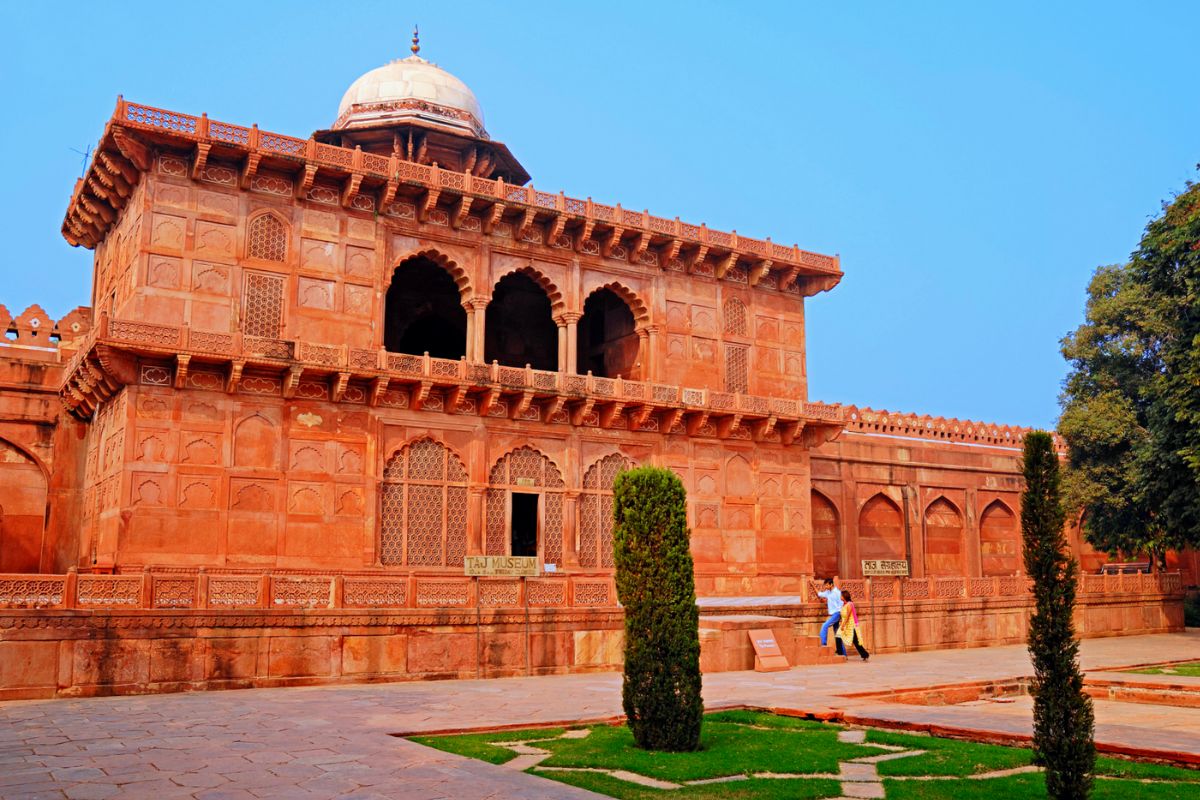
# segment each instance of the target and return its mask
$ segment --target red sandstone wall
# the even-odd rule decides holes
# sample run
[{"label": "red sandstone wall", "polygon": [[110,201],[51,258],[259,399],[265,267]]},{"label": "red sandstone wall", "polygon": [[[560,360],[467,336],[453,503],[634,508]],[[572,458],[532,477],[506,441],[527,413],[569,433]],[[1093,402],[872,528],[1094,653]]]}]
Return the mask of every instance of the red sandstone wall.
[{"label": "red sandstone wall", "polygon": [[[432,213],[423,226],[398,203],[398,216],[384,216],[273,193],[272,181],[255,181],[256,192],[236,189],[236,170],[210,163],[197,182],[189,179],[184,160],[165,154],[143,179],[115,229],[96,250],[96,286],[101,308],[116,317],[165,324],[187,324],[198,331],[235,331],[263,309],[245,299],[249,276],[278,277],[283,283],[277,301],[283,322],[278,338],[360,348],[381,348],[386,294],[395,266],[408,256],[429,252],[456,277],[464,301],[486,303],[497,280],[513,271],[525,271],[545,288],[560,326],[582,313],[584,301],[594,290],[609,285],[628,302],[653,354],[641,353],[634,378],[699,388],[739,390],[753,394],[804,399],[806,394],[803,297],[789,292],[751,290],[744,269],[719,282],[708,263],[696,275],[647,267],[527,240],[513,241],[511,227],[502,223],[499,237],[482,234],[476,217],[453,230],[444,214]],[[286,244],[280,261],[251,257],[252,225],[265,213],[283,222]]]},{"label": "red sandstone wall", "polygon": [[[8,579],[0,582],[0,600],[30,604],[71,594],[66,605],[88,609],[0,609],[0,699],[233,688],[339,682],[481,677],[618,669],[621,661],[621,611],[610,606],[594,608],[545,608],[546,603],[591,602],[577,580],[569,592],[551,600],[547,590],[558,581],[535,581],[528,586],[529,624],[520,587],[513,580],[473,586],[460,578],[464,591],[459,608],[420,608],[423,602],[446,602],[436,581],[417,581],[384,601],[379,578],[347,579],[332,586],[338,608],[331,608],[330,581],[324,578],[324,598],[307,604],[295,591],[303,579],[216,575],[201,579],[149,574],[140,576],[67,576],[40,586]],[[898,602],[898,582],[877,582],[872,591],[888,595],[876,602],[857,590],[865,641],[872,653],[1024,642],[1031,598],[1019,590],[1025,581],[1009,578],[932,582],[916,581],[904,585],[905,603]],[[1077,630],[1085,637],[1181,630],[1182,612],[1177,576],[1094,576],[1101,584],[1084,581],[1076,617]],[[825,616],[823,602],[811,595],[808,603],[784,606],[705,608],[704,614],[764,614],[790,620],[797,637],[814,637]],[[388,608],[345,608],[354,601],[396,605]],[[728,646],[745,649],[736,638]],[[194,607],[172,609],[179,602]]]}]

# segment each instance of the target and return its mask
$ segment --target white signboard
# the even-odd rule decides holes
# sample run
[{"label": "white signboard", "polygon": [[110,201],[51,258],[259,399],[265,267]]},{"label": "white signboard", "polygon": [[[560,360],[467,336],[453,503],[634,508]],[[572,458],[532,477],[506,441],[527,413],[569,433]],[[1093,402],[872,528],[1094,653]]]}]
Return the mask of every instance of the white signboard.
[{"label": "white signboard", "polygon": [[480,556],[466,556],[464,560],[464,575],[469,576],[515,576],[536,577],[538,574],[537,557],[497,556]]},{"label": "white signboard", "polygon": [[909,564],[907,560],[879,560],[861,560],[863,577],[888,576],[902,576],[907,577],[909,573]]}]

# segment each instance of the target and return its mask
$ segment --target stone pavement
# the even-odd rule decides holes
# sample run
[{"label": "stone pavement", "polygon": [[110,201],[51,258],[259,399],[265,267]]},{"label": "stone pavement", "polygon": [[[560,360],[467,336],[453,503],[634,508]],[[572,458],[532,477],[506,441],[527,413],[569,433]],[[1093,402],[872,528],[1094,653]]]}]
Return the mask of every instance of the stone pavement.
[{"label": "stone pavement", "polygon": [[[620,674],[604,673],[511,679],[328,686],[125,697],[0,703],[0,798],[243,798],[295,797],[390,798],[581,798],[595,795],[528,775],[422,747],[387,734],[608,718],[620,713]],[[897,721],[956,725],[1002,732],[1029,733],[1029,719],[1005,706],[932,707],[894,704],[838,694],[1014,677],[1031,673],[1023,646],[878,655],[870,661],[797,668],[782,673],[721,673],[704,676],[704,695],[708,706],[743,705],[813,709],[838,708],[857,715]],[[1098,740],[1200,753],[1200,711],[1108,702],[1097,704]],[[1084,640],[1081,655],[1085,669],[1200,658],[1200,630],[1186,633]],[[1164,712],[1195,714],[1196,724],[1161,726]],[[1108,719],[1108,706],[1120,706],[1120,719]]]}]

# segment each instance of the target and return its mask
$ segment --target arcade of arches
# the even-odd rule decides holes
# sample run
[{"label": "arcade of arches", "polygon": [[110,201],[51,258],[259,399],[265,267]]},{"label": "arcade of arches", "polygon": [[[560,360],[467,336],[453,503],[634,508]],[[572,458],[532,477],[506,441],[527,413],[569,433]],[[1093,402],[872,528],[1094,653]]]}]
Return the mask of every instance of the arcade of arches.
[{"label": "arcade of arches", "polygon": [[[484,312],[478,315],[484,319],[482,349],[484,362],[550,371],[568,368],[606,378],[642,379],[641,342],[644,336],[627,301],[609,287],[598,288],[585,299],[582,315],[568,324],[566,316],[555,316],[553,305],[543,286],[526,272],[519,271],[503,276],[494,286]],[[447,269],[425,254],[404,259],[395,269],[385,297],[384,346],[390,352],[455,359],[470,355],[475,338],[470,299],[464,297],[457,282]],[[565,347],[568,329],[575,330],[575,340]]]},{"label": "arcade of arches", "polygon": [[[1022,574],[1020,530],[1015,515],[1003,501],[998,499],[989,503],[981,515],[979,524],[972,532],[965,523],[963,515],[956,505],[944,496],[939,496],[927,505],[920,517],[906,524],[902,507],[886,494],[876,493],[862,504],[857,514],[845,521],[833,500],[815,488],[811,495],[811,522],[814,575],[861,577],[860,559],[906,559],[913,563],[914,574],[924,577],[1002,577]],[[1084,556],[1094,555],[1085,545]],[[972,549],[977,554],[973,560],[970,555]],[[919,563],[913,561],[920,554]]]}]

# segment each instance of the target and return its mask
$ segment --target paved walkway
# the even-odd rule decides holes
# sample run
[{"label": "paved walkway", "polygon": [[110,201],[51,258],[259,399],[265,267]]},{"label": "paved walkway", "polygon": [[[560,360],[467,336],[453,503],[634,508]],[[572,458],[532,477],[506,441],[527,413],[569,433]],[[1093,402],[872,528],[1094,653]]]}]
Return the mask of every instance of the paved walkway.
[{"label": "paved walkway", "polygon": [[[424,748],[387,734],[611,717],[620,713],[619,673],[528,678],[269,689],[130,697],[0,703],[0,797],[5,798],[230,798],[308,797],[377,798],[583,798],[595,795],[536,777]],[[910,707],[838,694],[1029,675],[1028,656],[1022,646],[875,656],[870,662],[797,668],[783,673],[726,673],[705,676],[704,695],[709,706],[736,704],[814,709],[833,707],[863,716],[1009,732],[1029,732],[1029,717],[1011,712],[1011,707]],[[1197,724],[1160,726],[1164,710],[1175,716],[1188,712],[1155,705],[1097,703],[1098,740],[1164,747],[1200,755],[1200,710],[1192,710]],[[1085,669],[1200,658],[1200,630],[1181,634],[1086,640],[1081,658]],[[1108,706],[1120,706],[1119,718],[1108,719]]]}]

